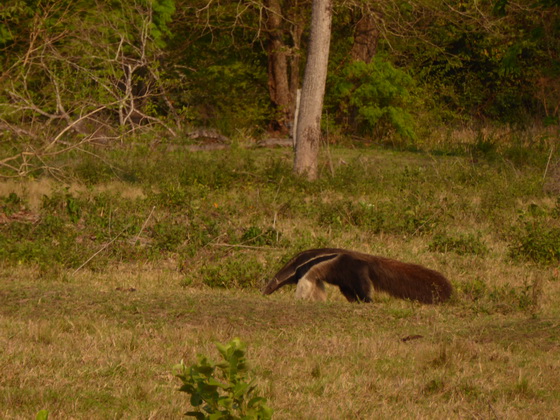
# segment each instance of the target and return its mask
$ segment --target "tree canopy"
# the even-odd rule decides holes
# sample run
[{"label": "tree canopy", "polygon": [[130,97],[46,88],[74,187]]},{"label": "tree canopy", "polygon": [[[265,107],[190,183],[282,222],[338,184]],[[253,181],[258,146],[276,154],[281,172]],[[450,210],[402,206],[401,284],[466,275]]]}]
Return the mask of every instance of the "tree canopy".
[{"label": "tree canopy", "polygon": [[[311,0],[212,1],[208,0],[98,0],[94,1],[6,0],[0,9],[0,141],[19,152],[56,153],[70,143],[90,141],[123,141],[155,127],[171,138],[194,126],[212,127],[227,135],[242,133],[253,137],[272,131],[286,136],[292,129],[297,91],[301,84],[309,36]],[[344,135],[375,139],[390,137],[414,143],[421,134],[420,127],[471,122],[516,124],[558,124],[560,112],[560,2],[556,0],[484,0],[479,2],[422,0],[352,0],[334,3],[331,44],[323,126]],[[25,173],[24,153],[16,159],[2,159],[3,167]]]}]

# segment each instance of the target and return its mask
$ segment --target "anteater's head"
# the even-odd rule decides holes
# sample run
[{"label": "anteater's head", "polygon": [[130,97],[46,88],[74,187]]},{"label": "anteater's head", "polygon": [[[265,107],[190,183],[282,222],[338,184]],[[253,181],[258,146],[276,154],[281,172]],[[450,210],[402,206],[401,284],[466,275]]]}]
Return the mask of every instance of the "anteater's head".
[{"label": "anteater's head", "polygon": [[283,268],[279,270],[271,281],[262,289],[262,293],[266,295],[270,294],[287,284],[297,284],[300,278],[304,276],[311,267],[320,262],[334,258],[339,254],[340,250],[334,249],[311,249],[298,254],[287,263]]}]

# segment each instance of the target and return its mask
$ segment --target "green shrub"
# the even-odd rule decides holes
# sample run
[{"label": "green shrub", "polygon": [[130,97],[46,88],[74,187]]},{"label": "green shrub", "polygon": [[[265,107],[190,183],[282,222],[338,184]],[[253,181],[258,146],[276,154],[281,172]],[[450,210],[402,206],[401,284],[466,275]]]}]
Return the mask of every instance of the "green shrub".
[{"label": "green shrub", "polygon": [[488,254],[488,248],[484,241],[479,237],[481,236],[470,233],[468,234],[460,234],[456,236],[451,236],[443,234],[436,234],[429,245],[429,250],[433,252],[453,252],[459,255],[477,255],[482,256]]},{"label": "green shrub", "polygon": [[7,217],[18,211],[24,206],[23,201],[16,193],[12,192],[4,197],[0,197],[0,212],[4,213]]},{"label": "green shrub", "polygon": [[341,228],[348,226],[356,226],[374,233],[385,233],[408,234],[412,235],[430,232],[437,227],[441,216],[441,211],[427,202],[422,203],[412,198],[408,198],[408,203],[397,202],[393,201],[374,204],[366,201],[341,200],[330,203],[323,203],[318,205],[318,214],[319,224]]},{"label": "green shrub", "polygon": [[154,245],[156,249],[164,251],[176,251],[178,247],[186,241],[188,237],[187,226],[180,221],[168,220],[163,220],[156,223],[151,229],[151,233],[154,240]]},{"label": "green shrub", "polygon": [[228,288],[237,287],[255,287],[261,279],[263,274],[263,267],[256,257],[238,251],[235,258],[232,256],[225,258],[218,259],[217,262],[205,265],[199,273],[204,284],[213,287],[224,287]]},{"label": "green shrub", "polygon": [[87,258],[88,248],[85,243],[77,244],[78,233],[71,224],[65,222],[63,218],[52,215],[47,215],[38,222],[34,223],[26,221],[16,222],[0,226],[0,256],[7,261],[11,261],[15,263],[34,263],[45,267],[59,264],[66,267],[76,267]]},{"label": "green shrub", "polygon": [[527,283],[520,287],[515,287],[509,284],[506,284],[500,287],[495,287],[490,291],[489,296],[490,301],[495,302],[499,307],[520,310],[528,310],[534,303],[534,295],[532,292],[534,286]]},{"label": "green shrub", "polygon": [[560,260],[560,227],[536,221],[537,222],[528,222],[520,231],[516,232],[509,250],[509,255],[516,260],[529,260],[541,264],[557,264]]},{"label": "green shrub", "polygon": [[483,298],[487,293],[488,289],[487,285],[484,281],[479,278],[476,278],[471,282],[461,285],[458,289],[463,293],[464,297],[472,301],[477,301]]},{"label": "green shrub", "polygon": [[377,55],[370,63],[359,61],[348,63],[341,71],[339,77],[333,77],[333,103],[338,104],[338,112],[340,121],[347,121],[346,125],[356,125],[359,131],[373,133],[380,135],[389,128],[395,131],[404,138],[412,140],[416,137],[413,118],[411,112],[416,101],[411,93],[413,86],[413,79],[405,72],[396,68],[392,64]]},{"label": "green shrub", "polygon": [[428,233],[433,231],[439,224],[442,213],[438,207],[432,207],[428,202],[423,203],[413,204],[407,206],[403,211],[399,212],[397,208],[392,215],[392,222],[394,225],[393,231],[397,233],[404,233],[412,235]]},{"label": "green shrub", "polygon": [[190,209],[190,204],[193,198],[190,190],[186,187],[180,184],[174,183],[165,183],[160,187],[158,191],[150,194],[149,199],[152,204],[165,208],[169,208],[173,210],[180,210],[184,211]]},{"label": "green shrub", "polygon": [[332,226],[342,228],[349,226],[353,226],[365,228],[375,233],[381,231],[385,223],[385,219],[384,212],[373,204],[362,201],[358,202],[351,200],[340,200],[330,203],[323,203],[318,206],[319,210],[318,213],[319,223],[326,226]]},{"label": "green shrub", "polygon": [[256,385],[250,380],[246,358],[246,344],[235,338],[226,345],[216,344],[218,350],[223,358],[223,362],[215,363],[203,355],[198,355],[198,363],[186,367],[182,362],[174,368],[178,371],[176,375],[183,383],[179,391],[191,394],[190,403],[194,410],[184,414],[198,419],[219,420],[262,420],[271,419],[273,411],[266,405],[267,401],[256,393]]}]

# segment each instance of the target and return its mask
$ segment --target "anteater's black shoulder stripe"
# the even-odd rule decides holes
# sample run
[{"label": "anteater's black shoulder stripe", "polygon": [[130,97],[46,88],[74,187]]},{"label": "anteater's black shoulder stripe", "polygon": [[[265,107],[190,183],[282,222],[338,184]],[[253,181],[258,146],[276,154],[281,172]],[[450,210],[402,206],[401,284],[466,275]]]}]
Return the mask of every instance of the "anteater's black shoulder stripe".
[{"label": "anteater's black shoulder stripe", "polygon": [[314,265],[336,258],[341,253],[336,249],[314,249],[312,250],[304,251],[297,255],[283,267],[265,287],[262,292],[265,294],[269,294],[282,287],[287,284],[294,284],[298,282],[300,278],[306,274]]},{"label": "anteater's black shoulder stripe", "polygon": [[341,254],[337,253],[333,253],[335,254],[320,255],[312,258],[300,265],[295,269],[295,277],[294,281],[296,282],[300,279],[314,266],[322,262],[334,259]]}]

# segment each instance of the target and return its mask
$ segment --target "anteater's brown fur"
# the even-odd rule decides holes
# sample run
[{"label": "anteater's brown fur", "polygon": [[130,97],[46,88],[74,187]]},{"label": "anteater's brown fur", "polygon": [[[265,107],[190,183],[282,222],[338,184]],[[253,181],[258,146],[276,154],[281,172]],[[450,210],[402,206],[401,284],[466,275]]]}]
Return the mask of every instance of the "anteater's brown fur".
[{"label": "anteater's brown fur", "polygon": [[382,257],[341,249],[326,248],[306,250],[298,254],[279,271],[263,290],[263,294],[270,294],[286,284],[298,284],[296,296],[316,300],[324,300],[325,296],[323,281],[337,286],[349,302],[370,302],[372,289],[386,292],[397,298],[408,299],[430,304],[443,302],[449,299],[453,291],[451,284],[441,273],[419,265],[406,263]]}]

